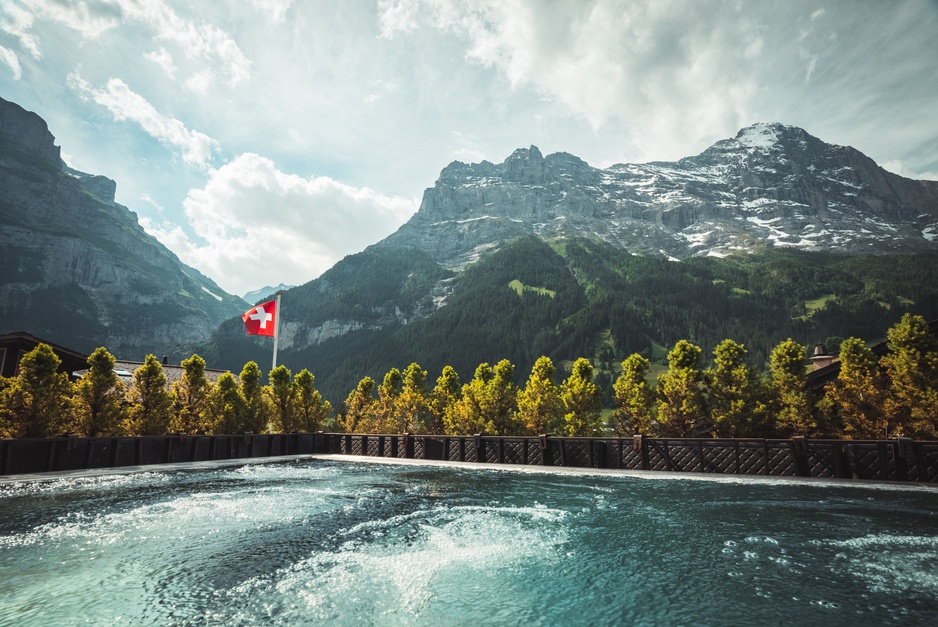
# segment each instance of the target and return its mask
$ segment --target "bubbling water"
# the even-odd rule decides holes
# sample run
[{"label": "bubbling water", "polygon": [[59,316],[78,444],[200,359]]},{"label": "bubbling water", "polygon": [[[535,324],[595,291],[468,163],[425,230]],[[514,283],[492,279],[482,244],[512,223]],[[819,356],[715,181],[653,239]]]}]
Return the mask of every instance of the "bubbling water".
[{"label": "bubbling water", "polygon": [[180,470],[0,485],[0,624],[355,624],[666,624],[851,623],[927,622],[938,612],[938,540],[934,533],[938,507],[931,489],[738,479],[702,480],[552,473],[308,460],[187,471]]}]

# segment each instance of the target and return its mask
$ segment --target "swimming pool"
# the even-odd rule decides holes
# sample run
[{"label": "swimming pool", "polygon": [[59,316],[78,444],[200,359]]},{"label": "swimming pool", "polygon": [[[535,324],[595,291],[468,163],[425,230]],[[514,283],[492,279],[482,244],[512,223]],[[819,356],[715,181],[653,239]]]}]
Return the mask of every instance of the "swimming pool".
[{"label": "swimming pool", "polygon": [[281,462],[0,485],[0,625],[120,624],[486,624],[836,624],[931,623],[938,608],[938,491],[918,486],[861,485],[727,477],[635,476],[380,464],[355,461],[296,460]]}]

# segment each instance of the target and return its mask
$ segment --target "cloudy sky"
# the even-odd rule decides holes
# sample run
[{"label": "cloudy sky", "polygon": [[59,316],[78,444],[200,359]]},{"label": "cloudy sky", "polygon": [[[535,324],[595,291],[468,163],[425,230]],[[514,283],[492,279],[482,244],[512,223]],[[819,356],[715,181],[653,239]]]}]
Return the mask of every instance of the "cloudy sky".
[{"label": "cloudy sky", "polygon": [[517,147],[538,146],[544,154],[561,151],[575,154],[596,166],[691,156],[755,121],[777,121],[802,127],[827,142],[855,146],[891,171],[914,178],[938,179],[938,3],[933,0],[759,1],[559,0],[0,0],[0,95],[44,117],[71,167],[117,180],[117,200],[137,213],[143,225],[186,261],[237,295],[267,284],[307,282],[341,259],[388,235],[417,210],[423,192],[451,160],[501,162]]}]

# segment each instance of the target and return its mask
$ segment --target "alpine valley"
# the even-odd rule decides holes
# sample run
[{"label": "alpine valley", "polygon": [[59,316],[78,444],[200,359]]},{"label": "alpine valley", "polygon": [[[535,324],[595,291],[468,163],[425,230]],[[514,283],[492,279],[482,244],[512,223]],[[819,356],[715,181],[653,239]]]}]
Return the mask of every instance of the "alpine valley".
[{"label": "alpine valley", "polygon": [[[609,392],[619,361],[636,351],[661,364],[676,340],[687,339],[709,352],[726,337],[746,344],[751,364],[762,367],[775,344],[789,337],[809,346],[822,341],[834,352],[844,336],[875,340],[907,311],[938,319],[938,182],[909,180],[886,171],[856,149],[828,144],[796,127],[760,123],[676,163],[621,164],[600,170],[567,153],[544,155],[535,147],[517,150],[502,163],[449,164],[425,195],[418,212],[392,236],[342,260],[316,280],[283,291],[278,361],[295,372],[308,367],[325,397],[337,407],[364,375],[380,380],[388,370],[417,362],[428,371],[431,382],[450,364],[466,382],[480,363],[510,359],[521,385],[538,357],[545,354],[565,369],[577,357],[588,357],[598,369],[597,381]],[[268,369],[272,339],[246,336],[240,315],[248,306],[181,261],[140,227],[133,213],[114,202],[115,182],[67,169],[43,120],[0,99],[0,332],[25,331],[82,351],[103,345],[122,358],[140,358],[147,352],[168,352],[175,362],[197,351],[213,367],[238,371],[249,359]]]},{"label": "alpine valley", "polygon": [[222,321],[243,311],[247,306],[242,299],[228,294],[196,270],[183,264],[172,252],[142,229],[134,213],[114,201],[116,184],[109,178],[81,173],[66,166],[44,119],[0,98],[0,333],[23,331],[85,353],[104,345],[120,358],[141,360],[149,353],[160,355],[179,345],[208,339]]}]

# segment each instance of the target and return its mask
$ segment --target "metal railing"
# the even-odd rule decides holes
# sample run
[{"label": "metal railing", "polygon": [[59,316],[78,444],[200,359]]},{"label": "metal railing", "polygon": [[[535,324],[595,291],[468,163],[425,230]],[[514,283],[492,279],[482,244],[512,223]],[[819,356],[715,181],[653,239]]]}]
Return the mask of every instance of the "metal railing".
[{"label": "metal railing", "polygon": [[905,438],[878,441],[812,440],[798,437],[790,439],[722,439],[650,438],[641,435],[630,438],[573,438],[549,436],[452,436],[396,434],[375,435],[322,433],[318,452],[323,453],[500,464],[512,464],[633,470],[692,472],[727,474],[930,482],[938,482],[938,442],[916,441]]}]

